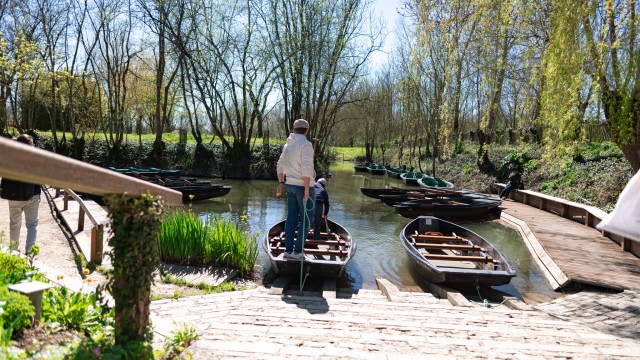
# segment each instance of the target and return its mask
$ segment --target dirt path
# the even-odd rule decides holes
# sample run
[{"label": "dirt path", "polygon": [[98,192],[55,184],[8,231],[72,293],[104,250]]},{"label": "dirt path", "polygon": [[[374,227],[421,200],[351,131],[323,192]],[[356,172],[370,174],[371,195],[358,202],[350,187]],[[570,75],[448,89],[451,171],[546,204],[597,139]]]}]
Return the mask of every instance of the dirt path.
[{"label": "dirt path", "polygon": [[[73,283],[82,283],[83,280],[82,269],[75,260],[78,253],[72,235],[64,225],[57,218],[50,196],[43,190],[41,197],[39,215],[38,233],[36,243],[40,249],[39,253],[35,258],[35,264],[41,271],[49,273],[53,280],[57,280],[59,275],[63,275],[62,281]],[[9,206],[7,200],[0,199],[0,239],[4,247],[8,247],[9,243]],[[26,230],[23,219],[20,240],[20,250],[23,252],[26,240]],[[101,279],[96,279],[98,283]]]}]

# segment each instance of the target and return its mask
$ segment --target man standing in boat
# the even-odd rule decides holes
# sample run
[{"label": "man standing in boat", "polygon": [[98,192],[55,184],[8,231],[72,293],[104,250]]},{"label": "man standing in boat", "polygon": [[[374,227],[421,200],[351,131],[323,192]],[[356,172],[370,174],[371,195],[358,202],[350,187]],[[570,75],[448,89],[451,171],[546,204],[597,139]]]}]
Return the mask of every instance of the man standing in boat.
[{"label": "man standing in boat", "polygon": [[[314,165],[314,152],[312,144],[306,137],[309,130],[309,123],[303,119],[296,119],[293,124],[293,131],[287,139],[277,164],[278,186],[276,196],[281,196],[285,191],[287,195],[287,216],[285,226],[285,259],[302,260],[304,256],[303,251],[305,240],[314,217],[315,196],[314,185],[315,174]],[[298,228],[298,236],[294,247],[294,236],[296,228]]]}]

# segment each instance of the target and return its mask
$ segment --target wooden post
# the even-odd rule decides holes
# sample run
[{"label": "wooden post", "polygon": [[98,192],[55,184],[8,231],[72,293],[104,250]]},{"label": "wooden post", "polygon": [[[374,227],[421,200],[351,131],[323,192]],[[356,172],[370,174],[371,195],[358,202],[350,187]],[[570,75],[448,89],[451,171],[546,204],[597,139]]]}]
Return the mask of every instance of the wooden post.
[{"label": "wooden post", "polygon": [[103,241],[104,225],[100,223],[100,225],[91,229],[91,238],[90,257],[90,261],[99,265],[102,263],[103,253]]},{"label": "wooden post", "polygon": [[85,212],[83,207],[81,206],[79,206],[78,221],[77,230],[79,231],[83,231],[84,229],[84,222]]}]

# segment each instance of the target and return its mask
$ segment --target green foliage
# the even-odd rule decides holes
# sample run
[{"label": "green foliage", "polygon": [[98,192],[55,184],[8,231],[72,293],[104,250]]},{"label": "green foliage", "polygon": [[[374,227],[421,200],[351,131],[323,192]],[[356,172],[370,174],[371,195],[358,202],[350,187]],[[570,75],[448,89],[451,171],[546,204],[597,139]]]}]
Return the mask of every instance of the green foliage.
[{"label": "green foliage", "polygon": [[31,326],[33,316],[35,315],[35,310],[28,297],[19,293],[11,291],[5,286],[0,286],[0,304],[4,304],[2,308],[3,310],[1,316],[4,324],[11,324],[13,331],[21,331]]},{"label": "green foliage", "polygon": [[573,158],[574,161],[579,162],[597,161],[600,160],[610,158],[622,159],[624,156],[622,152],[618,146],[612,142],[608,141],[603,142],[593,142],[587,143],[578,148]]},{"label": "green foliage", "polygon": [[500,163],[499,168],[499,172],[498,177],[503,178],[507,177],[510,172],[510,169],[515,166],[521,171],[527,172],[533,170],[537,165],[538,167],[538,162],[532,159],[530,155],[526,152],[516,151],[511,153],[504,157]]},{"label": "green foliage", "polygon": [[204,221],[191,211],[179,209],[166,214],[158,233],[158,247],[162,261],[173,263],[197,265],[212,265],[229,266],[239,268],[242,276],[253,270],[257,256],[257,235],[251,236],[243,229],[234,223],[228,218],[223,218],[213,214],[206,215]]},{"label": "green foliage", "polygon": [[123,346],[142,342],[151,338],[149,330],[149,301],[154,272],[159,264],[159,257],[157,245],[157,232],[160,225],[160,219],[163,209],[162,203],[149,194],[136,197],[125,194],[121,196],[112,196],[105,199],[108,206],[111,223],[112,237],[108,240],[112,250],[109,254],[114,269],[108,276],[108,286],[115,301],[115,345]]},{"label": "green foliage", "polygon": [[181,354],[199,338],[199,336],[195,328],[189,325],[181,325],[180,327],[172,331],[163,347],[164,353],[161,359],[173,359],[177,357]]},{"label": "green foliage", "polygon": [[205,282],[191,283],[180,277],[176,277],[169,274],[165,274],[162,278],[162,281],[165,283],[178,285],[183,286],[194,287],[203,291],[208,294],[215,293],[228,292],[237,290],[234,282],[224,282],[216,286],[210,284]]},{"label": "green foliage", "polygon": [[463,150],[463,146],[464,142],[463,141],[462,134],[459,134],[455,141],[451,156],[454,157],[457,155],[462,154]]},{"label": "green foliage", "polygon": [[67,329],[74,329],[89,334],[99,329],[112,328],[113,309],[103,306],[99,303],[97,293],[87,294],[79,292],[75,293],[69,290],[65,287],[48,290],[43,298],[42,309],[42,317],[44,321],[59,324]]},{"label": "green foliage", "polygon": [[72,350],[71,354],[65,357],[65,359],[78,360],[92,360],[96,359],[109,360],[141,359],[139,360],[154,359],[152,345],[148,342],[138,342],[122,345],[115,345],[112,338],[101,336],[96,336],[82,343],[76,348]]},{"label": "green foliage", "polygon": [[8,285],[17,283],[27,278],[31,270],[27,264],[27,260],[23,258],[5,253],[0,252],[0,285]]}]

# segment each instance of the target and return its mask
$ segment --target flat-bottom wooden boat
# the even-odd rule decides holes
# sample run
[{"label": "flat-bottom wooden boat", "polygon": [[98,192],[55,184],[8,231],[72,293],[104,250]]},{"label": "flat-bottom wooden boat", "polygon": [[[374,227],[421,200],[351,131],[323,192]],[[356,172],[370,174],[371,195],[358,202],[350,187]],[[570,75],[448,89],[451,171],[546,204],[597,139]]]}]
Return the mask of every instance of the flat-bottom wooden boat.
[{"label": "flat-bottom wooden boat", "polygon": [[[340,277],[344,272],[345,267],[356,251],[356,243],[345,228],[332,220],[328,220],[329,232],[321,232],[321,240],[313,240],[313,229],[309,234],[305,242],[304,249],[305,258],[303,271],[316,276],[327,277]],[[263,246],[270,259],[271,267],[277,275],[292,275],[300,273],[301,260],[284,259],[285,241],[285,221],[283,220],[272,226],[268,231],[263,240]]]},{"label": "flat-bottom wooden boat", "polygon": [[408,218],[415,218],[419,216],[434,216],[447,219],[470,219],[485,218],[501,204],[502,200],[485,197],[462,197],[454,199],[420,199],[397,203],[393,205],[396,211],[401,215]]},{"label": "flat-bottom wooden boat", "polygon": [[446,195],[479,194],[470,190],[460,189],[457,190],[453,189],[422,188],[403,188],[399,187],[381,188],[371,188],[361,187],[360,189],[362,194],[366,196],[371,198],[380,199],[382,195],[405,195],[408,193],[433,194],[442,195]]},{"label": "flat-bottom wooden boat", "polygon": [[444,199],[454,201],[458,199],[462,199],[475,198],[484,198],[488,197],[484,194],[474,193],[455,193],[449,194],[445,193],[441,194],[435,193],[431,193],[419,191],[414,191],[401,194],[394,194],[388,195],[384,194],[379,196],[379,199],[385,204],[390,206],[394,206],[396,204],[404,202],[409,202],[414,200],[427,199]]},{"label": "flat-bottom wooden boat", "polygon": [[406,251],[411,262],[426,280],[433,283],[459,284],[489,286],[507,284],[517,274],[503,255],[487,240],[475,233],[461,226],[435,217],[421,216],[408,223],[400,234],[400,239]]},{"label": "flat-bottom wooden boat", "polygon": [[451,189],[455,186],[451,182],[435,177],[425,176],[417,180],[418,185],[423,188],[449,189]]},{"label": "flat-bottom wooden boat", "polygon": [[420,179],[425,176],[423,173],[417,172],[409,172],[399,175],[402,180],[406,185],[419,186],[418,181]]},{"label": "flat-bottom wooden boat", "polygon": [[182,192],[183,196],[183,202],[188,203],[194,201],[200,201],[214,198],[223,196],[229,193],[231,189],[231,186],[219,185],[211,184],[213,185],[182,186],[171,186],[170,189],[176,190]]}]

